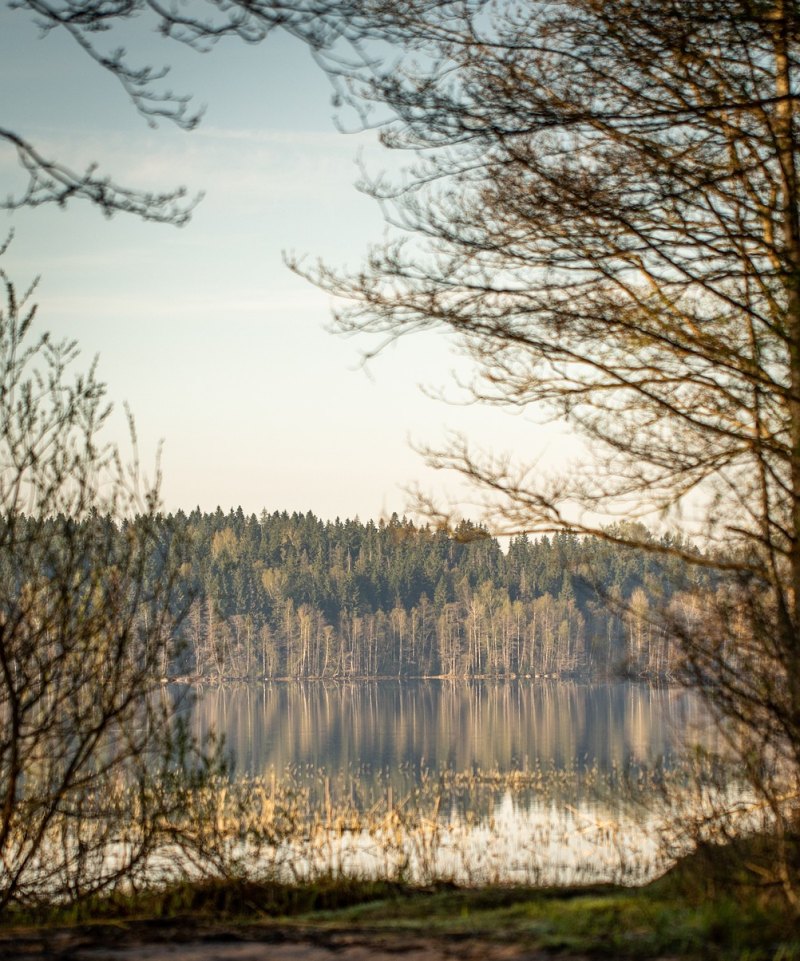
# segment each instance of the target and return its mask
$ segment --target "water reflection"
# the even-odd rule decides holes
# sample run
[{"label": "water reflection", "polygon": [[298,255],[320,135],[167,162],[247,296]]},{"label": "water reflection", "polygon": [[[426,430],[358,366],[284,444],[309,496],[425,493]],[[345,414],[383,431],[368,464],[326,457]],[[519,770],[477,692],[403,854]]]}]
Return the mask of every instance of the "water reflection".
[{"label": "water reflection", "polygon": [[237,769],[248,774],[267,774],[293,767],[324,768],[332,777],[354,770],[494,770],[504,773],[536,765],[555,770],[582,765],[596,766],[603,771],[632,763],[649,764],[673,757],[688,739],[706,739],[704,712],[696,697],[683,689],[631,683],[587,684],[553,681],[476,682],[472,683],[427,681],[336,684],[321,682],[279,682],[198,689],[193,721],[198,736],[212,729],[222,733],[235,756]]},{"label": "water reflection", "polygon": [[[665,782],[680,790],[688,768],[680,763],[686,742],[712,742],[699,699],[685,690],[626,682],[603,684],[521,680],[512,682],[283,682],[198,689],[191,722],[198,737],[213,729],[223,734],[234,753],[243,791],[272,800],[288,797],[297,805],[295,829],[269,853],[270,863],[291,878],[338,873],[480,883],[491,880],[560,883],[602,880],[629,883],[644,880],[665,866],[658,852],[662,829],[656,803]],[[264,855],[247,849],[241,854],[246,863]],[[257,818],[258,803],[245,809]]]}]

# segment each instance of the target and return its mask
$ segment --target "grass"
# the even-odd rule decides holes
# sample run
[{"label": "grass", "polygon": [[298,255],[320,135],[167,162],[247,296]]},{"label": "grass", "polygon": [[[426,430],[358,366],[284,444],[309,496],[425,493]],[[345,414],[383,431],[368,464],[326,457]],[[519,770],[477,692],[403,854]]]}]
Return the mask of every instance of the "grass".
[{"label": "grass", "polygon": [[432,935],[450,939],[467,937],[511,942],[555,954],[624,958],[678,957],[759,961],[800,959],[800,936],[793,921],[780,911],[752,902],[745,905],[728,897],[695,903],[675,894],[669,896],[651,887],[628,889],[610,887],[541,890],[518,888],[467,889],[401,898],[304,916],[301,920],[308,924]]},{"label": "grass", "polygon": [[[194,797],[175,833],[195,860],[211,851],[217,860],[206,863],[203,878],[188,876],[179,860],[173,875],[156,886],[147,870],[127,875],[124,886],[102,897],[64,896],[55,904],[33,898],[0,919],[0,956],[14,955],[14,938],[57,930],[87,931],[98,946],[124,939],[124,931],[153,939],[165,925],[179,938],[191,938],[199,928],[248,931],[250,935],[317,939],[355,931],[360,939],[404,937],[505,942],[561,957],[709,959],[713,961],[800,961],[799,913],[788,911],[775,882],[776,846],[769,834],[751,833],[725,845],[696,840],[696,849],[659,880],[636,887],[596,883],[601,878],[632,882],[652,874],[641,842],[625,849],[623,831],[609,832],[599,819],[580,853],[586,868],[569,876],[570,886],[543,887],[554,871],[524,874],[526,884],[490,883],[509,879],[511,859],[524,855],[547,870],[550,835],[557,828],[575,843],[588,837],[569,799],[580,796],[587,780],[602,793],[614,785],[577,768],[568,775],[526,774],[531,783],[509,784],[490,774],[473,772],[463,780],[423,779],[421,787],[400,798],[389,789],[384,798],[355,801],[336,797],[335,787],[317,772],[282,783],[250,778],[212,786]],[[523,824],[520,843],[491,850],[491,834],[480,835],[482,847],[468,846],[472,821],[463,821],[460,834],[442,821],[441,812],[461,800],[468,811],[495,810],[497,793],[529,790],[570,815],[555,826],[545,818],[540,833]],[[465,864],[475,848],[486,863],[469,875],[469,885],[439,855],[461,852]],[[788,839],[781,848],[793,870],[794,890],[800,893],[800,840]],[[377,861],[347,861],[357,841],[372,844]],[[607,851],[619,856],[619,865],[601,860]],[[354,862],[374,870],[353,871]],[[647,794],[649,782],[638,785]]]},{"label": "grass", "polygon": [[511,943],[563,957],[632,958],[699,958],[723,961],[800,961],[800,928],[772,896],[726,892],[710,897],[688,889],[675,874],[642,888],[628,888],[606,885],[546,889],[518,886],[457,887],[453,885],[418,886],[337,878],[318,879],[312,884],[281,884],[273,882],[219,881],[179,885],[130,895],[94,899],[69,908],[7,916],[5,926],[36,925],[38,929],[77,925],[93,927],[99,940],[106,938],[109,922],[124,928],[168,922],[192,932],[201,924],[223,924],[230,929],[259,927],[265,936],[276,927],[313,938],[357,931],[362,937],[396,935],[441,939],[450,942],[471,939]]}]

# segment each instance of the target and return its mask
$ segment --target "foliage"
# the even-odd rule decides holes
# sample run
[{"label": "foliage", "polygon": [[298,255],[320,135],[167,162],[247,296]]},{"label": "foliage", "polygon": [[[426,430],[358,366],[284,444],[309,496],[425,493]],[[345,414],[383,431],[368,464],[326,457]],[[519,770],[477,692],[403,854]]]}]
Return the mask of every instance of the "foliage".
[{"label": "foliage", "polygon": [[[510,2],[409,0],[384,36],[404,36],[404,49],[390,70],[373,62],[344,68],[353,101],[374,107],[384,122],[383,143],[414,158],[402,178],[365,184],[399,230],[373,249],[360,270],[349,274],[322,266],[305,272],[345,301],[337,319],[342,331],[370,334],[379,347],[405,333],[441,328],[452,332],[475,365],[470,395],[478,402],[561,420],[586,438],[592,462],[552,480],[542,476],[536,465],[476,452],[466,437],[429,452],[433,466],[451,468],[473,482],[484,502],[487,526],[508,532],[579,531],[673,555],[714,569],[717,589],[691,605],[661,610],[663,628],[678,639],[695,684],[704,693],[781,835],[795,831],[800,811],[800,62],[800,13],[791,0]],[[643,517],[653,512],[692,518],[708,549],[692,556],[678,546],[655,543],[633,530],[604,530],[598,516]],[[450,512],[422,499],[423,508],[446,523]],[[800,893],[787,882],[785,896],[800,912]]]},{"label": "foliage", "polygon": [[0,314],[0,911],[13,901],[74,900],[119,884],[146,863],[177,796],[163,789],[191,759],[193,749],[168,700],[153,695],[175,649],[176,610],[172,602],[180,550],[174,531],[156,522],[158,486],[141,486],[137,466],[125,467],[116,448],[104,444],[101,431],[110,411],[93,369],[73,377],[69,371],[78,354],[75,345],[32,334],[33,311],[5,279],[6,307]]},{"label": "foliage", "polygon": [[[170,67],[146,62],[125,48],[133,36],[129,25],[135,20],[153,34],[200,52],[207,52],[221,39],[234,38],[245,44],[259,44],[276,29],[305,41],[318,63],[334,74],[344,50],[357,60],[365,57],[362,46],[370,10],[358,0],[236,0],[222,4],[213,0],[197,0],[189,5],[166,5],[154,0],[69,0],[12,0],[5,12],[8,17],[30,17],[42,36],[52,32],[66,34],[75,45],[76,54],[88,58],[121,88],[125,98],[152,128],[166,122],[188,131],[194,129],[201,119],[203,109],[193,109],[191,94],[175,93],[166,80]],[[151,221],[183,226],[188,221],[201,196],[189,197],[184,186],[153,192],[122,183],[89,161],[82,172],[45,153],[21,130],[13,130],[0,124],[0,142],[15,153],[22,176],[22,186],[3,191],[0,209],[11,210],[54,203],[63,207],[76,201],[91,204],[108,216],[121,212]]]},{"label": "foliage", "polygon": [[[666,603],[690,613],[698,608],[694,592],[704,581],[709,592],[713,583],[676,560],[615,546],[601,539],[560,534],[535,540],[514,538],[505,554],[489,536],[473,537],[468,522],[456,538],[394,515],[388,522],[322,521],[312,514],[262,513],[261,519],[235,511],[204,514],[153,515],[121,526],[98,514],[73,524],[74,534],[87,540],[102,527],[108,553],[124,555],[131,533],[147,525],[151,556],[141,561],[146,591],[159,592],[165,560],[179,541],[183,551],[170,602],[181,642],[171,652],[161,646],[158,675],[214,678],[545,675],[626,673],[652,677],[675,677],[680,669],[677,647],[654,615]],[[58,555],[58,533],[50,523],[43,528]],[[26,548],[26,557],[34,568],[45,563]],[[683,543],[670,534],[663,543]]]},{"label": "foliage", "polygon": [[[615,544],[669,554],[714,571],[714,589],[661,609],[663,631],[680,641],[685,664],[707,697],[757,791],[770,807],[778,835],[790,835],[798,822],[800,759],[800,146],[798,135],[800,16],[791,0],[513,2],[509,0],[433,0],[209,4],[195,13],[142,1],[110,5],[89,0],[68,6],[19,0],[13,6],[37,15],[44,29],[63,29],[123,86],[142,114],[192,125],[184,100],[154,90],[163,75],[102,52],[95,42],[105,29],[145,12],[166,35],[199,49],[226,35],[257,43],[276,25],[287,28],[320,50],[340,41],[356,55],[328,58],[327,65],[365,115],[377,105],[387,147],[410,151],[417,165],[398,186],[381,179],[367,185],[404,235],[373,251],[360,273],[344,276],[323,267],[311,272],[316,281],[354,305],[338,316],[343,330],[371,332],[383,343],[409,331],[441,326],[453,330],[477,365],[473,396],[484,403],[549,412],[586,434],[598,458],[590,468],[544,484],[531,466],[476,455],[465,438],[430,454],[434,465],[455,468],[480,487],[492,526],[508,531],[593,533]],[[364,648],[353,570],[342,565],[345,600],[334,652],[318,606],[296,616],[283,597],[296,572],[272,566],[260,572],[264,591],[284,604],[283,637],[293,636],[291,673],[377,673],[383,669],[381,631],[369,628]],[[8,207],[83,197],[105,208],[180,222],[175,193],[156,198],[126,192],[89,171],[81,178],[46,160],[17,134],[0,129],[0,136],[15,147],[30,184]],[[604,530],[593,518],[605,512],[637,517],[655,509],[678,514],[693,496],[710,549],[700,553],[626,529]],[[252,651],[252,625],[245,619],[219,635],[211,627],[218,612],[208,609],[202,655],[222,673],[234,645]],[[492,629],[481,629],[453,645],[438,668],[457,674],[462,654],[472,672],[492,671]],[[649,595],[645,590],[620,598],[632,615],[632,651],[644,651]],[[230,555],[233,542],[226,536],[211,546],[218,559]],[[800,896],[787,884],[785,895],[800,910]],[[568,640],[566,669],[578,663]],[[569,610],[571,586],[563,585],[564,610]]]},{"label": "foliage", "polygon": [[[447,947],[484,943],[488,955],[496,943],[519,945],[530,951],[557,952],[570,957],[709,957],[742,961],[792,960],[800,956],[800,948],[791,921],[773,905],[721,897],[689,903],[657,889],[627,890],[606,886],[551,890],[498,886],[468,889],[438,884],[427,888],[333,878],[305,885],[265,883],[195,883],[130,897],[97,900],[78,914],[53,911],[47,916],[49,924],[90,920],[94,924],[74,931],[82,946],[106,947],[112,929],[115,944],[146,943],[151,932],[157,940],[184,935],[180,921],[165,928],[164,919],[179,916],[196,937],[210,921],[218,938],[221,918],[227,920],[226,936],[268,941],[281,937],[309,940],[335,948],[338,931],[366,946],[378,942],[386,951],[398,936],[407,950],[409,939],[418,938]],[[3,936],[2,947],[20,947],[11,931]],[[71,936],[62,928],[59,943],[68,944]],[[36,938],[47,939],[46,928]]]},{"label": "foliage", "polygon": [[[355,520],[324,522],[312,514],[263,513],[246,517],[240,509],[225,514],[219,509],[213,514],[179,512],[162,522],[181,531],[190,545],[179,583],[182,595],[194,598],[183,628],[186,654],[170,666],[173,673],[204,677],[471,676],[625,672],[663,678],[679,671],[677,649],[653,615],[665,603],[694,606],[690,594],[704,579],[678,560],[615,546],[602,539],[560,534],[535,540],[513,538],[506,553],[481,529],[462,521],[455,537],[396,516],[377,524]],[[692,546],[671,535],[661,543]]]}]

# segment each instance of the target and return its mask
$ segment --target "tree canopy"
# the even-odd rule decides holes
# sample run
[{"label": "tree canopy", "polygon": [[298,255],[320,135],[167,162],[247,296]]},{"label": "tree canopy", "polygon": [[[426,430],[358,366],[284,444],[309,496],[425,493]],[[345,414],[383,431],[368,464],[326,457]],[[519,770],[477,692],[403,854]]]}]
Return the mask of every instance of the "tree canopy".
[{"label": "tree canopy", "polygon": [[[67,34],[75,44],[76,55],[90,58],[109,79],[120,86],[131,106],[152,126],[167,122],[187,131],[196,128],[203,112],[194,106],[191,92],[174,91],[169,81],[170,66],[140,61],[125,48],[134,19],[167,39],[200,52],[207,52],[221,39],[234,38],[248,45],[261,43],[274,30],[281,30],[305,42],[322,67],[334,75],[343,55],[350,62],[368,62],[361,45],[371,29],[372,12],[358,0],[235,0],[228,2],[201,0],[190,5],[164,4],[155,0],[12,0],[4,16],[28,16],[44,35],[55,30]],[[0,139],[15,152],[26,182],[18,192],[3,192],[0,209],[10,210],[53,203],[63,206],[76,201],[89,202],[108,215],[125,212],[149,221],[185,225],[199,198],[188,196],[184,187],[167,185],[157,193],[117,181],[113,174],[100,170],[89,158],[83,171],[74,170],[42,151],[23,130],[9,128],[0,121]]]},{"label": "tree canopy", "polygon": [[[486,524],[502,531],[592,533],[623,546],[638,546],[716,569],[720,577],[711,605],[663,615],[671,633],[680,640],[695,679],[721,717],[781,831],[797,825],[800,790],[800,250],[799,113],[800,11],[793,0],[441,0],[314,0],[205,2],[187,9],[147,0],[80,0],[74,4],[16,0],[14,7],[36,17],[43,28],[67,30],[82,50],[118,80],[143,116],[189,127],[196,121],[186,99],[164,90],[161,70],[134,66],[98,43],[104,33],[141,14],[173,40],[201,49],[228,35],[256,44],[273,28],[287,29],[308,43],[350,103],[383,128],[383,143],[412,159],[398,183],[380,177],[366,184],[397,231],[353,274],[322,266],[305,273],[347,302],[337,316],[341,330],[376,335],[378,344],[427,327],[452,330],[475,363],[474,398],[481,403],[548,412],[584,434],[593,446],[590,465],[544,484],[531,464],[477,455],[466,438],[430,452],[433,463],[466,475],[486,497]],[[87,199],[109,212],[121,210],[180,224],[188,214],[179,191],[152,196],[119,186],[90,169],[78,176],[41,156],[20,134],[0,129],[29,176],[28,190],[5,206]],[[678,517],[693,497],[707,549],[700,554],[593,520],[605,514],[632,517],[655,511]],[[224,536],[211,547],[222,557],[232,546]]]},{"label": "tree canopy", "polygon": [[6,301],[0,312],[0,911],[11,903],[82,897],[102,891],[135,874],[155,844],[160,827],[175,811],[176,797],[166,789],[197,760],[171,703],[154,696],[174,652],[181,607],[174,592],[181,552],[176,533],[157,521],[158,487],[142,481],[136,463],[125,464],[118,449],[104,440],[103,429],[108,413],[105,388],[93,369],[76,374],[76,344],[31,332],[34,309],[1,274]]},{"label": "tree canopy", "polygon": [[[713,581],[672,557],[616,546],[603,539],[563,534],[535,539],[513,538],[506,552],[483,530],[462,520],[455,537],[394,515],[386,521],[322,520],[313,514],[276,512],[247,516],[240,509],[226,513],[181,512],[163,519],[166,531],[178,530],[189,546],[177,585],[179,597],[192,602],[181,630],[186,645],[170,665],[170,674],[213,679],[413,677],[446,675],[451,677],[559,675],[605,677],[626,674],[656,678],[676,677],[681,671],[680,650],[654,616],[661,605],[695,609],[698,589],[713,593]],[[689,553],[692,546],[672,536],[653,543],[680,545]]]},{"label": "tree canopy", "polygon": [[420,2],[403,5],[402,26],[410,54],[390,71],[370,68],[349,71],[351,95],[379,108],[386,120],[383,142],[414,157],[403,182],[374,181],[370,188],[398,229],[393,240],[375,248],[361,270],[347,275],[323,266],[308,273],[347,302],[337,317],[341,329],[375,335],[380,343],[427,327],[452,330],[475,363],[474,398],[481,403],[548,412],[584,434],[591,446],[591,464],[547,485],[530,465],[476,454],[465,437],[430,453],[433,462],[466,475],[485,496],[488,526],[512,532],[567,530],[602,534],[597,515],[643,516],[649,510],[679,518],[691,502],[708,547],[701,561],[717,568],[727,586],[700,615],[671,621],[695,673],[780,826],[796,823],[800,760],[800,217],[798,115],[800,108],[800,9],[790,0],[625,0]]}]

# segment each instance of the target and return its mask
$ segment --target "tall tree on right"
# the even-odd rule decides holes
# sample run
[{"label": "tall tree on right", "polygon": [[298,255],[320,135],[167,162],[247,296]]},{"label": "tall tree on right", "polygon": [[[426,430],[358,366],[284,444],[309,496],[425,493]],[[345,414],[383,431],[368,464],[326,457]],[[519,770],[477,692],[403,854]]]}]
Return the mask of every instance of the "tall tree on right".
[{"label": "tall tree on right", "polygon": [[[494,530],[594,532],[623,544],[664,550],[719,571],[713,603],[685,604],[670,626],[682,639],[690,673],[735,741],[779,833],[797,829],[800,786],[800,193],[798,185],[800,7],[789,0],[569,0],[545,2],[407,0],[402,6],[371,3],[376,34],[384,17],[386,39],[402,38],[411,54],[391,67],[342,67],[354,101],[384,120],[384,143],[416,158],[402,183],[368,183],[400,237],[374,249],[358,274],[306,268],[313,280],[350,302],[337,316],[341,329],[376,334],[379,343],[422,329],[450,328],[475,362],[474,398],[489,405],[549,411],[589,437],[593,463],[585,470],[542,486],[531,466],[477,454],[463,437],[428,452],[434,464],[461,472],[485,494],[486,521]],[[680,541],[640,544],[633,524],[603,530],[593,517],[680,511],[689,503],[702,515],[705,549],[699,557]]]}]

